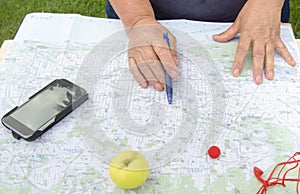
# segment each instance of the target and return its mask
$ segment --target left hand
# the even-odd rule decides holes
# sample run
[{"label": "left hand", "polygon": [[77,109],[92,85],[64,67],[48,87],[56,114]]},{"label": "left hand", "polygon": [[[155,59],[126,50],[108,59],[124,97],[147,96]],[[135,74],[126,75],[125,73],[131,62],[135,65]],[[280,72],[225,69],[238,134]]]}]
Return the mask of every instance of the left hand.
[{"label": "left hand", "polygon": [[265,75],[267,79],[272,80],[274,77],[274,49],[277,49],[288,64],[292,66],[296,66],[296,63],[283,42],[280,37],[280,22],[282,5],[284,0],[248,0],[240,12],[234,23],[225,31],[219,34],[213,36],[214,41],[225,42],[231,40],[240,32],[240,38],[235,55],[234,62],[232,68],[232,74],[236,77],[240,75],[246,56],[251,45],[253,45],[253,81],[257,84],[261,84],[263,81],[262,77],[264,66],[265,68]]}]

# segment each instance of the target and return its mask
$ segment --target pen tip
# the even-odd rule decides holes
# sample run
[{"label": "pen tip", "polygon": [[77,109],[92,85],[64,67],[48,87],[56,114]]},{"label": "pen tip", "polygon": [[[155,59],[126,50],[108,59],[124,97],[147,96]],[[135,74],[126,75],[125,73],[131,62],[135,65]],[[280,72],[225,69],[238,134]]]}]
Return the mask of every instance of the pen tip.
[{"label": "pen tip", "polygon": [[170,106],[172,103],[172,99],[168,98],[168,102]]}]

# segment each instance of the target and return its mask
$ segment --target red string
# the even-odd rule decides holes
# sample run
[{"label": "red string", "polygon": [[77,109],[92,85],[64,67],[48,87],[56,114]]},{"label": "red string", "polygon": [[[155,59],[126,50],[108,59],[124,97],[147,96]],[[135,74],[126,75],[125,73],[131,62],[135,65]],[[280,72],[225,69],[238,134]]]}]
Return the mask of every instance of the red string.
[{"label": "red string", "polygon": [[[262,183],[262,185],[258,191],[257,194],[266,194],[267,188],[270,186],[281,185],[285,188],[285,181],[296,182],[297,182],[296,186],[296,190],[297,194],[299,194],[298,187],[299,187],[300,177],[300,169],[299,165],[300,161],[300,152],[297,152],[285,162],[280,163],[275,166],[272,171],[269,177],[265,180],[262,178],[263,172],[262,170],[257,167],[254,167],[254,174],[258,180]],[[296,178],[286,178],[288,173],[293,170],[297,168],[298,167],[298,177]],[[280,169],[276,177],[274,177],[274,174],[278,167]],[[292,166],[287,169],[284,173],[283,172],[284,170],[288,166],[287,165]],[[283,175],[282,178],[280,178],[282,174],[282,173],[283,173]]]}]

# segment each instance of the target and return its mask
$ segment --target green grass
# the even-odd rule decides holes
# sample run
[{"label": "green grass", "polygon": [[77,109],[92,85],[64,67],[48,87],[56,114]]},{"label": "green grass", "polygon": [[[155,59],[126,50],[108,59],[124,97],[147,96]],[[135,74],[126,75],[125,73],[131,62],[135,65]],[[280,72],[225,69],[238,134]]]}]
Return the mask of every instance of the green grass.
[{"label": "green grass", "polygon": [[300,36],[300,1],[298,0],[290,0],[291,13],[290,14],[290,22],[292,25],[294,32],[295,35],[299,40]]},{"label": "green grass", "polygon": [[[0,46],[5,39],[13,39],[14,36],[25,15],[32,12],[40,12],[63,13],[76,13],[88,16],[101,17],[106,17],[105,10],[105,0],[0,0]],[[291,12],[290,23],[292,24],[295,34],[296,38],[300,38],[300,5],[299,0],[291,0]]]},{"label": "green grass", "polygon": [[26,14],[34,12],[40,12],[63,13],[76,13],[88,16],[101,17],[106,17],[105,8],[105,0],[0,0],[0,45],[2,44],[3,40],[8,39],[12,39],[17,31],[18,28]]}]

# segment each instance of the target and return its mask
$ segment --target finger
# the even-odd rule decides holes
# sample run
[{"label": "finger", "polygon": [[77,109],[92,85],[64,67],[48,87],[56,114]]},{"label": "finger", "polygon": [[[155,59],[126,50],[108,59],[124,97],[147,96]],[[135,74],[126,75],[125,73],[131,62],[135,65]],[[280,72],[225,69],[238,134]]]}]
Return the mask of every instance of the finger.
[{"label": "finger", "polygon": [[146,88],[148,85],[146,80],[142,74],[139,70],[137,66],[136,62],[133,58],[129,58],[129,69],[133,76],[137,82],[138,83],[139,83],[142,88]]},{"label": "finger", "polygon": [[260,40],[255,40],[253,46],[253,79],[256,84],[261,84],[262,82],[262,75],[264,62],[265,56],[265,45],[264,41]]},{"label": "finger", "polygon": [[242,34],[239,40],[235,55],[233,64],[232,69],[232,75],[236,77],[239,76],[242,70],[244,62],[251,44],[251,40],[250,37],[243,35]]},{"label": "finger", "polygon": [[153,86],[155,90],[159,91],[163,90],[163,85],[165,84],[160,84],[158,80],[155,75],[149,67],[147,63],[148,62],[147,58],[154,59],[156,58],[156,56],[151,47],[147,46],[143,46],[145,47],[139,47],[130,49],[128,53],[129,57],[131,57],[135,59],[139,72],[141,72],[141,73],[146,81],[152,86]]},{"label": "finger", "polygon": [[169,49],[166,44],[166,46],[153,46],[153,48],[162,64],[165,69],[173,79],[177,78],[179,73],[178,72],[178,68]]},{"label": "finger", "polygon": [[279,52],[288,64],[292,66],[296,66],[296,62],[295,61],[291,55],[287,48],[281,39],[279,38],[280,39],[276,42],[275,47]]},{"label": "finger", "polygon": [[269,80],[273,80],[274,78],[274,43],[272,41],[268,41],[266,45],[266,49],[265,64],[265,70],[266,78]]},{"label": "finger", "polygon": [[213,35],[213,39],[218,42],[226,42],[234,38],[239,32],[239,27],[238,23],[239,23],[237,19],[227,30],[219,34],[217,34]]},{"label": "finger", "polygon": [[148,66],[147,62],[143,62],[138,64],[137,65],[139,69],[142,73],[151,86],[153,86],[155,90],[159,91],[163,90],[163,86],[161,86],[161,85],[151,70]]},{"label": "finger", "polygon": [[177,66],[178,66],[179,63],[178,60],[176,45],[176,38],[173,34],[169,33],[170,35],[169,34],[170,42],[170,51],[174,61]]},{"label": "finger", "polygon": [[147,64],[148,66],[154,74],[158,81],[161,85],[163,88],[166,82],[165,81],[165,70],[164,70],[162,65],[158,59],[155,60],[147,61]]},{"label": "finger", "polygon": [[142,55],[143,61],[144,62],[146,63],[151,72],[151,76],[155,76],[152,78],[151,79],[153,80],[149,80],[150,84],[151,85],[158,91],[159,91],[163,90],[165,83],[164,84],[165,71],[162,66],[155,52],[151,46],[142,47],[142,50],[140,50]]}]

